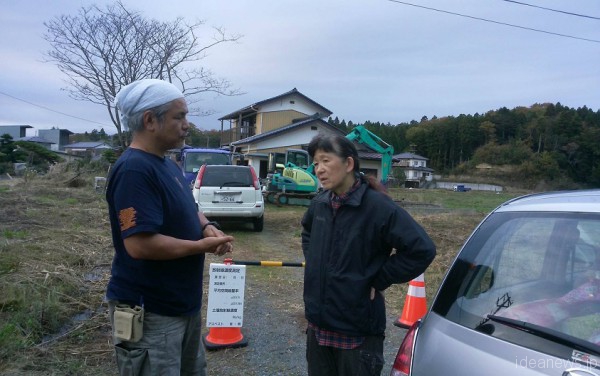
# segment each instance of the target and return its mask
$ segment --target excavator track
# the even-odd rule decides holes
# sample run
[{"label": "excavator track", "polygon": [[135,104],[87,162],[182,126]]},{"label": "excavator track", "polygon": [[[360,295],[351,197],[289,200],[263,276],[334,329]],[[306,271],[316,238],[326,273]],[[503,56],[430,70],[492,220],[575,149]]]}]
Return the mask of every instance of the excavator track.
[{"label": "excavator track", "polygon": [[312,199],[316,194],[314,193],[301,193],[279,192],[265,192],[265,201],[276,205],[280,207],[289,205],[304,206],[309,206]]}]

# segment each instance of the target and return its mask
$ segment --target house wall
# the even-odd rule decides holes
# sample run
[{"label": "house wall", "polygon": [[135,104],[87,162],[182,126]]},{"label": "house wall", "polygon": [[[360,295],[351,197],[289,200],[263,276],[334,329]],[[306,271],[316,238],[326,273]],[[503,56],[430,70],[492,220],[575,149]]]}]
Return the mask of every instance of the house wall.
[{"label": "house wall", "polygon": [[0,126],[0,136],[4,134],[8,134],[15,140],[22,137],[26,137],[26,130],[27,128],[31,128],[31,126],[14,125],[14,126],[10,125],[8,126]]},{"label": "house wall", "polygon": [[403,168],[405,175],[407,181],[413,181],[420,180],[424,177],[426,181],[432,181],[432,174],[419,170],[415,170],[408,168]]},{"label": "house wall", "polygon": [[263,176],[266,172],[260,170],[260,160],[268,160],[267,154],[274,152],[284,152],[288,149],[301,149],[303,145],[307,145],[311,141],[313,137],[320,133],[334,133],[334,131],[317,125],[307,124],[303,126],[289,131],[279,135],[272,136],[265,140],[261,140],[257,142],[246,145],[244,145],[241,152],[245,154],[264,154],[264,157],[256,156],[250,156],[246,158],[249,162],[256,170],[259,175]]},{"label": "house wall", "polygon": [[308,114],[303,113],[293,110],[284,110],[286,111],[266,112],[262,112],[257,115],[257,134],[264,133],[272,130],[277,129],[290,124],[296,119],[301,118],[305,118]]},{"label": "house wall", "polygon": [[359,161],[361,170],[366,169],[373,170],[377,171],[377,179],[380,180],[382,179],[381,162],[382,161],[365,160],[361,160]]},{"label": "house wall", "polygon": [[293,94],[264,104],[260,108],[260,112],[290,111],[294,111],[303,114],[308,115],[312,115],[320,110],[319,108],[298,95]]},{"label": "house wall", "polygon": [[57,151],[61,151],[65,149],[64,146],[69,144],[69,133],[63,130],[59,129],[48,129],[46,130],[39,130],[38,135],[43,138],[53,142],[52,146],[52,150]]},{"label": "house wall", "polygon": [[59,144],[60,142],[60,130],[56,129],[49,129],[47,130],[39,130],[38,133],[39,137],[43,138],[49,141],[53,142],[53,144],[51,144],[50,149],[54,151],[58,151],[60,146]]},{"label": "house wall", "polygon": [[420,172],[416,170],[409,169],[405,169],[404,171],[407,180],[416,180],[420,179]]},{"label": "house wall", "polygon": [[329,130],[318,126],[312,126],[308,124],[306,125],[286,132],[280,135],[276,135],[260,141],[243,146],[242,153],[262,153],[267,150],[272,151],[281,149],[280,150],[284,151],[289,148],[300,148],[299,145],[307,145],[313,137],[317,135],[319,132],[324,133],[333,133]]},{"label": "house wall", "polygon": [[[283,98],[271,101],[260,106],[259,111],[256,115],[256,134],[267,132],[292,123],[294,119],[310,116],[319,111],[319,108],[303,98],[297,95],[290,95]],[[238,119],[232,120],[232,128],[238,128]]]},{"label": "house wall", "polygon": [[[254,169],[258,177],[259,176],[260,178],[260,162],[261,158],[250,158],[248,161],[248,165],[251,165]],[[265,175],[266,177],[266,174]]]}]

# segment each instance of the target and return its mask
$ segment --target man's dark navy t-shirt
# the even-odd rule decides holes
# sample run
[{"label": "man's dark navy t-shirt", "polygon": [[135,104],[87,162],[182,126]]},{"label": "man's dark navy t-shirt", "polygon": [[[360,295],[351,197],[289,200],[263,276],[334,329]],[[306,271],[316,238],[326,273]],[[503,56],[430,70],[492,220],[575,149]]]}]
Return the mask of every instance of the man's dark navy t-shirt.
[{"label": "man's dark navy t-shirt", "polygon": [[195,255],[167,261],[147,260],[134,260],[125,250],[123,239],[138,233],[157,233],[181,239],[198,240],[202,238],[202,231],[196,205],[189,187],[185,182],[183,175],[173,161],[136,149],[128,148],[115,164],[108,179],[106,198],[109,205],[109,213],[115,254],[112,266],[112,273],[107,290],[107,299],[142,305],[149,312],[169,316],[192,315],[201,309],[204,254]]}]

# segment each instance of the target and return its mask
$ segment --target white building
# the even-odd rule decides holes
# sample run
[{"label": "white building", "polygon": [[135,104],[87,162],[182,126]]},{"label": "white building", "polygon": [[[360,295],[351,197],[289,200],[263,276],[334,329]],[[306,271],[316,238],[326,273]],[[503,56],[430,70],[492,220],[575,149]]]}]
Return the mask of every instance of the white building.
[{"label": "white building", "polygon": [[427,167],[428,158],[423,157],[414,153],[406,152],[407,153],[396,154],[393,159],[394,161],[393,166],[397,168],[401,168],[404,172],[406,180],[405,181],[405,186],[419,188],[423,182],[432,181],[432,174],[434,170]]}]

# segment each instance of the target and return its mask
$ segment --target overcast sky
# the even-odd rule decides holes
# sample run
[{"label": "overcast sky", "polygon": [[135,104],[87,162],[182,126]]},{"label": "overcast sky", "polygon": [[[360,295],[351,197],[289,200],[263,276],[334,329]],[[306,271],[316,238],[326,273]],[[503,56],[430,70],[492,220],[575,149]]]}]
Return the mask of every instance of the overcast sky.
[{"label": "overcast sky", "polygon": [[[520,3],[500,0],[415,0],[406,2],[383,0],[306,0],[302,1],[198,0],[152,1],[122,0],[128,9],[140,11],[145,17],[168,21],[180,16],[190,21],[203,20],[207,22],[201,30],[209,34],[213,25],[244,36],[235,44],[223,44],[209,50],[209,55],[202,64],[246,94],[235,97],[202,96],[199,105],[217,112],[211,117],[190,117],[201,129],[220,129],[219,117],[251,104],[286,92],[294,88],[333,112],[332,116],[358,123],[368,120],[394,124],[427,118],[482,113],[504,107],[530,106],[535,103],[556,102],[574,108],[586,106],[596,111],[600,109],[600,0],[524,0]],[[104,107],[71,99],[64,90],[65,78],[55,65],[42,61],[49,46],[42,36],[45,31],[44,22],[62,14],[75,15],[81,7],[93,4],[104,6],[109,1],[41,0],[0,0],[0,125],[17,124],[34,126],[27,135],[35,135],[36,130],[58,127],[78,133],[103,128],[109,133],[116,132]],[[576,15],[541,9],[525,4],[568,12]]]}]

